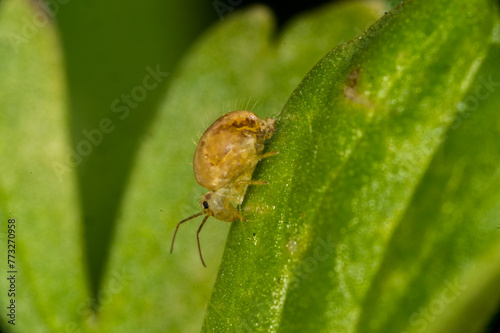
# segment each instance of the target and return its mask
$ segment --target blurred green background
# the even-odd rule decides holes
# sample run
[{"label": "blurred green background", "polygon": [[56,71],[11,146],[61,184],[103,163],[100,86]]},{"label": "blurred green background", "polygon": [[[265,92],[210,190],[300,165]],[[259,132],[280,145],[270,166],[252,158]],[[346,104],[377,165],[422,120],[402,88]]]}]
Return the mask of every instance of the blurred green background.
[{"label": "blurred green background", "polygon": [[[216,17],[211,4],[206,1],[147,1],[143,2],[123,1],[74,1],[61,6],[56,18],[67,68],[70,108],[70,125],[74,150],[80,141],[87,139],[82,131],[97,128],[102,118],[109,117],[117,127],[78,166],[78,177],[82,210],[82,218],[85,228],[85,242],[92,292],[97,293],[108,255],[118,210],[140,139],[158,110],[158,104],[168,88],[170,77],[160,77],[161,82],[151,81],[156,87],[146,91],[144,98],[139,91],[136,100],[131,90],[141,83],[149,68],[171,75],[180,59],[192,42]],[[113,114],[112,107],[116,110],[122,107],[125,111]]]}]

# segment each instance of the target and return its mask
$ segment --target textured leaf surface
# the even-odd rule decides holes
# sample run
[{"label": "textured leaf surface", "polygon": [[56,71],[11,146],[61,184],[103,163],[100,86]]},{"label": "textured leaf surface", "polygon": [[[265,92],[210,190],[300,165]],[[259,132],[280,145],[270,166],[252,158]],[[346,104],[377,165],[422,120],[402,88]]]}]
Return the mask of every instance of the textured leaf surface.
[{"label": "textured leaf surface", "polygon": [[[476,118],[485,117],[481,125],[465,124],[454,132],[450,129],[458,112],[466,107],[478,81],[491,69],[491,65],[478,74],[488,49],[495,13],[489,1],[407,1],[385,16],[361,38],[340,46],[330,53],[310,72],[291,97],[279,118],[278,131],[268,149],[280,151],[279,156],[262,162],[255,178],[268,180],[270,185],[249,191],[243,212],[249,223],[233,223],[205,322],[204,331],[358,332],[417,332],[425,329],[468,332],[481,329],[493,306],[482,316],[473,316],[465,310],[477,293],[497,278],[498,272],[486,258],[498,260],[498,186],[493,185],[498,171],[498,120],[482,113]],[[460,300],[453,304],[435,302],[443,292]],[[475,132],[477,139],[471,142],[471,132]],[[485,171],[480,162],[491,167]],[[487,189],[486,178],[493,182]],[[491,303],[499,302],[497,294]],[[456,325],[461,321],[469,325]]]}]

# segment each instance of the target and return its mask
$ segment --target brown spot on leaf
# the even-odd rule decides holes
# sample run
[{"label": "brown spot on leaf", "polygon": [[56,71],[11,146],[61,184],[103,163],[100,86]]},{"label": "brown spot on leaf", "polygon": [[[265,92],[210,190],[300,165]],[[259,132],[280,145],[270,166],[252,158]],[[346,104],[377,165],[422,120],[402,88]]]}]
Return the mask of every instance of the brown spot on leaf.
[{"label": "brown spot on leaf", "polygon": [[359,93],[358,88],[358,83],[360,76],[360,68],[356,67],[349,73],[344,89],[344,96],[356,104],[364,105],[369,108],[373,108],[373,105],[365,95]]}]

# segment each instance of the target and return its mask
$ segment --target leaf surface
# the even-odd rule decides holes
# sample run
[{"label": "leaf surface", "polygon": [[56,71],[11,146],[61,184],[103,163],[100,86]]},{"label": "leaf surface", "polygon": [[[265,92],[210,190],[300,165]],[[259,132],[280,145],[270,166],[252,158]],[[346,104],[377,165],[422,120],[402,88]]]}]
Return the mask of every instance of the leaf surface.
[{"label": "leaf surface", "polygon": [[[439,180],[431,178],[434,166],[446,144],[460,146],[448,131],[476,81],[480,67],[487,54],[495,16],[493,4],[487,1],[407,1],[386,15],[361,38],[339,46],[318,63],[291,96],[278,119],[277,130],[268,149],[280,152],[276,158],[263,161],[253,178],[268,180],[270,185],[249,190],[242,213],[250,222],[235,223],[231,229],[204,326],[204,331],[321,332],[417,332],[421,327],[415,324],[415,313],[432,303],[434,297],[451,283],[461,289],[461,278],[473,273],[466,260],[482,264],[485,256],[495,257],[499,233],[494,233],[493,218],[486,226],[471,218],[468,232],[480,239],[489,238],[487,243],[472,241],[465,243],[451,237],[465,221],[444,198],[438,202],[437,197],[453,193],[456,165],[451,157],[443,156]],[[446,315],[443,309],[426,325],[434,327],[440,322],[447,332],[464,313],[456,310],[446,322],[436,318]],[[473,215],[480,212],[463,197],[454,204]],[[473,130],[493,147],[498,147],[493,134],[487,134],[478,126]],[[413,233],[423,230],[434,236],[417,245]],[[484,325],[485,317],[466,317],[476,329]],[[493,199],[485,211],[497,216],[497,200]],[[427,211],[418,198],[429,200],[436,205]],[[496,272],[491,266],[486,280],[492,280]],[[477,195],[484,199],[492,197],[488,191]],[[464,154],[472,159],[474,148]],[[451,210],[444,218],[438,214],[443,211]],[[497,173],[495,166],[485,178]],[[408,228],[413,232],[400,233]],[[460,248],[461,254],[452,251]]]}]

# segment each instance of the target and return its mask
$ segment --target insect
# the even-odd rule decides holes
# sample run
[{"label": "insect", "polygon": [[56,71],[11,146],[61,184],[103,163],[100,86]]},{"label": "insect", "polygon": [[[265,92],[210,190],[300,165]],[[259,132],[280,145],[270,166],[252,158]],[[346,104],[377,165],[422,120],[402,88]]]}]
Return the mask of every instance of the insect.
[{"label": "insect", "polygon": [[260,180],[252,180],[252,175],[258,162],[277,153],[276,151],[262,154],[264,150],[264,142],[272,136],[275,130],[275,120],[271,118],[261,119],[251,111],[233,111],[222,116],[213,123],[205,132],[200,139],[194,155],[193,166],[195,177],[199,184],[210,191],[202,196],[200,203],[203,210],[179,222],[173,236],[170,253],[172,253],[175,239],[179,226],[185,222],[201,215],[205,215],[197,232],[198,248],[202,264],[206,267],[201,250],[199,234],[207,219],[211,216],[225,222],[232,222],[238,219],[246,221],[240,213],[231,203],[241,205],[249,185],[260,185],[268,183]]}]

